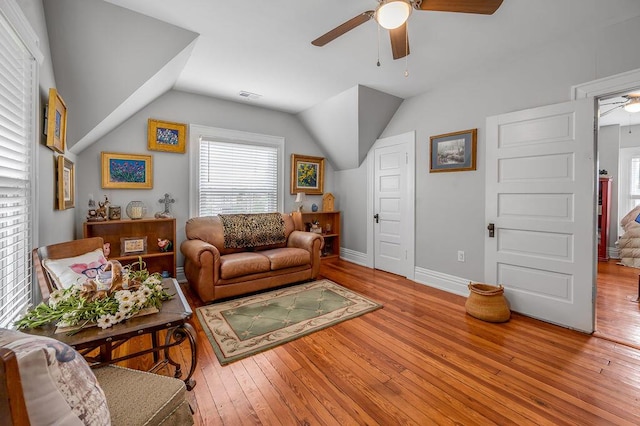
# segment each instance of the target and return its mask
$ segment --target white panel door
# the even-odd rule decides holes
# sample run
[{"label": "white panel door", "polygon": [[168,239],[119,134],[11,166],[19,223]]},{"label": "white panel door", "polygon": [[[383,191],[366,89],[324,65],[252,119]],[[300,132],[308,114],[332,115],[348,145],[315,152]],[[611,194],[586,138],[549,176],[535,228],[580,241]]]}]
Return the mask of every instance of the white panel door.
[{"label": "white panel door", "polygon": [[486,222],[495,224],[494,238],[486,230],[485,259],[485,279],[487,283],[503,284],[512,310],[550,322],[587,332],[593,332],[594,316],[595,245],[595,189],[594,102],[592,97],[583,100],[531,109],[488,118],[486,144]]},{"label": "white panel door", "polygon": [[374,197],[374,209],[375,213],[374,236],[375,268],[405,276],[408,276],[407,265],[407,259],[406,238],[403,234],[403,220],[407,221],[406,199],[407,163],[408,159],[407,148],[405,144],[395,144],[389,146],[385,146],[374,149],[374,174],[375,178]]}]

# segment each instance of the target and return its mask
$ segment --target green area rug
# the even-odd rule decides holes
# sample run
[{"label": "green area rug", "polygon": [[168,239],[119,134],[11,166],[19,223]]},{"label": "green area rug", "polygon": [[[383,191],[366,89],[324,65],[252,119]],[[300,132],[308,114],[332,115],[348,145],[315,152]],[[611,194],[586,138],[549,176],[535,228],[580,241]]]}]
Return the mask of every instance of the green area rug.
[{"label": "green area rug", "polygon": [[197,314],[221,364],[224,365],[349,319],[383,307],[381,305],[328,280],[320,280],[314,282],[283,288],[238,299],[197,308]]}]

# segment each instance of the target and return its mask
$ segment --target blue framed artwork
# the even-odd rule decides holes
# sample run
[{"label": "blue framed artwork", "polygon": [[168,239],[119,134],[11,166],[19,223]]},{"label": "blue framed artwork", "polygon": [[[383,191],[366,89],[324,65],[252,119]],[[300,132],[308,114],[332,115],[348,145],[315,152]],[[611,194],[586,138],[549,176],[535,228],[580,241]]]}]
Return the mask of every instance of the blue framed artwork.
[{"label": "blue framed artwork", "polygon": [[49,88],[49,97],[46,112],[46,124],[44,128],[46,136],[46,144],[49,148],[64,155],[66,144],[67,110],[66,105],[62,98],[55,88]]},{"label": "blue framed artwork", "polygon": [[186,149],[186,132],[187,126],[186,124],[150,119],[148,121],[148,150],[171,152],[178,153],[185,153]]},{"label": "blue framed artwork", "polygon": [[477,138],[477,128],[430,137],[430,172],[447,172],[476,170]]},{"label": "blue framed artwork", "polygon": [[153,171],[152,156],[148,155],[141,155],[103,152],[101,153],[102,173],[102,188],[127,189],[153,189]]}]

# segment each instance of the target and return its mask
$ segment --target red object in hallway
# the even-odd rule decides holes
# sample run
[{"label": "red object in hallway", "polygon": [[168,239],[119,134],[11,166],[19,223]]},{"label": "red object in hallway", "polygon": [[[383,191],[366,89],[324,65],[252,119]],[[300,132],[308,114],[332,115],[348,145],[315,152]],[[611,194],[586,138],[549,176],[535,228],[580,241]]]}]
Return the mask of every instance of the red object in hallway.
[{"label": "red object in hallway", "polygon": [[599,180],[598,205],[598,261],[608,261],[609,257],[608,252],[609,228],[610,224],[610,209],[611,197],[612,177],[600,177]]}]

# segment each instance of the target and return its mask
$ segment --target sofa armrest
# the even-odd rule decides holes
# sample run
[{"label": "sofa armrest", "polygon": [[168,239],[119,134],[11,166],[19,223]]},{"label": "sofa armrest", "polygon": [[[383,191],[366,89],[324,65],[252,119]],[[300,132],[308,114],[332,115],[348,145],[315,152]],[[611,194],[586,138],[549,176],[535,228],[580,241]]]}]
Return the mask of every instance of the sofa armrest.
[{"label": "sofa armrest", "polygon": [[324,239],[320,234],[303,231],[292,231],[289,236],[287,242],[287,246],[290,247],[300,248],[308,251],[311,255],[312,278],[316,278],[319,274],[320,266],[321,251],[324,244]]},{"label": "sofa armrest", "polygon": [[190,285],[198,294],[201,299],[206,302],[214,299],[214,286],[218,282],[220,274],[220,252],[214,245],[197,239],[183,241],[180,247],[181,251],[185,258],[184,271],[186,277]]}]

